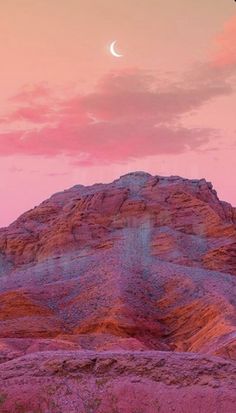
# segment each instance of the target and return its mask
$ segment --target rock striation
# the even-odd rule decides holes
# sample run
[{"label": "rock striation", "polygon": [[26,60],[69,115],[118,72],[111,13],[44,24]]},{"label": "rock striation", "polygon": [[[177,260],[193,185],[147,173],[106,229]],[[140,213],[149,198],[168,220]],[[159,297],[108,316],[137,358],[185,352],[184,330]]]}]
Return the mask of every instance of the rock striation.
[{"label": "rock striation", "polygon": [[144,172],[135,172],[123,176],[109,184],[97,184],[87,187],[78,185],[55,195],[21,216],[7,228],[0,229],[0,412],[5,413],[111,413],[228,412],[234,412],[236,403],[236,318],[235,314],[236,256],[236,208],[219,200],[211,184],[203,180],[188,180],[176,176],[168,177],[153,176]]}]

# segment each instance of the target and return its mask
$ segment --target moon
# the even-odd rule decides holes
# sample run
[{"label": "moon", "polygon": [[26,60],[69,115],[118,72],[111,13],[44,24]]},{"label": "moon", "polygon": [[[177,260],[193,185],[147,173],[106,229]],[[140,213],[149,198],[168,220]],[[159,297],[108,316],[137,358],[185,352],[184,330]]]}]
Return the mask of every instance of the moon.
[{"label": "moon", "polygon": [[123,57],[123,55],[119,53],[115,50],[115,46],[117,42],[116,40],[112,42],[109,47],[110,53],[115,57],[119,58]]}]

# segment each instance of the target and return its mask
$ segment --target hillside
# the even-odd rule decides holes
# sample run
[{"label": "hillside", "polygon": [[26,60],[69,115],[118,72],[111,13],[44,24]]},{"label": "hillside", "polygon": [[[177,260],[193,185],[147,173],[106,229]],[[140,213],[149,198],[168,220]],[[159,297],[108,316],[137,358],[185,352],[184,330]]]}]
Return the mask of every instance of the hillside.
[{"label": "hillside", "polygon": [[236,209],[227,203],[219,200],[211,184],[203,180],[190,180],[177,177],[161,177],[142,172],[135,172],[123,176],[109,184],[96,184],[88,187],[78,185],[55,195],[21,216],[8,227],[0,230],[0,412],[5,413],[157,413],[234,412],[236,400],[236,337],[235,295],[236,275]]}]

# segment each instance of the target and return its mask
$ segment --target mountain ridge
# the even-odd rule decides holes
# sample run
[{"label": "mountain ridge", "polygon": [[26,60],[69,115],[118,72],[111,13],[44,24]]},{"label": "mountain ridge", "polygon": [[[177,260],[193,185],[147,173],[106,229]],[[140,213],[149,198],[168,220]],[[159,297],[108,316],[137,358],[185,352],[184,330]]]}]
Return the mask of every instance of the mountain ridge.
[{"label": "mountain ridge", "polygon": [[[236,209],[219,199],[211,184],[204,179],[190,180],[179,177],[161,177],[138,171],[123,176],[109,184],[95,184],[88,187],[79,185],[53,195],[38,206],[22,215],[8,227],[0,230],[0,389],[4,389],[4,413],[18,413],[17,405],[22,405],[22,411],[66,412],[66,402],[71,413],[79,411],[87,413],[125,412],[135,413],[141,409],[142,413],[174,412],[204,411],[215,413],[220,402],[222,411],[232,412],[236,401],[235,385],[232,378],[235,373],[236,344],[235,288],[236,282]],[[176,375],[171,372],[170,360],[181,371]],[[20,370],[25,378],[25,383],[17,379]],[[81,377],[81,382],[74,382],[74,377]],[[124,391],[127,385],[129,394]],[[33,394],[30,401],[28,393]],[[6,368],[11,374],[5,374]],[[11,385],[4,388],[6,382]]]}]

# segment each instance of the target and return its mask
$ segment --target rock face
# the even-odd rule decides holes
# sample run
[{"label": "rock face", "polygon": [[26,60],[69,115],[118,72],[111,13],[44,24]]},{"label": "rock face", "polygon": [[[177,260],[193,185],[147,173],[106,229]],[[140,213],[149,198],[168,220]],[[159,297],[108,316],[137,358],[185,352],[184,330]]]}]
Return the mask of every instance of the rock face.
[{"label": "rock face", "polygon": [[37,207],[25,213],[7,228],[0,229],[0,413],[125,413],[165,413],[234,412],[236,401],[236,332],[235,301],[236,269],[236,209],[219,200],[211,184],[203,180],[189,180],[178,177],[160,177],[137,171],[124,176],[110,184],[98,184],[88,187],[79,185],[55,195]]}]

